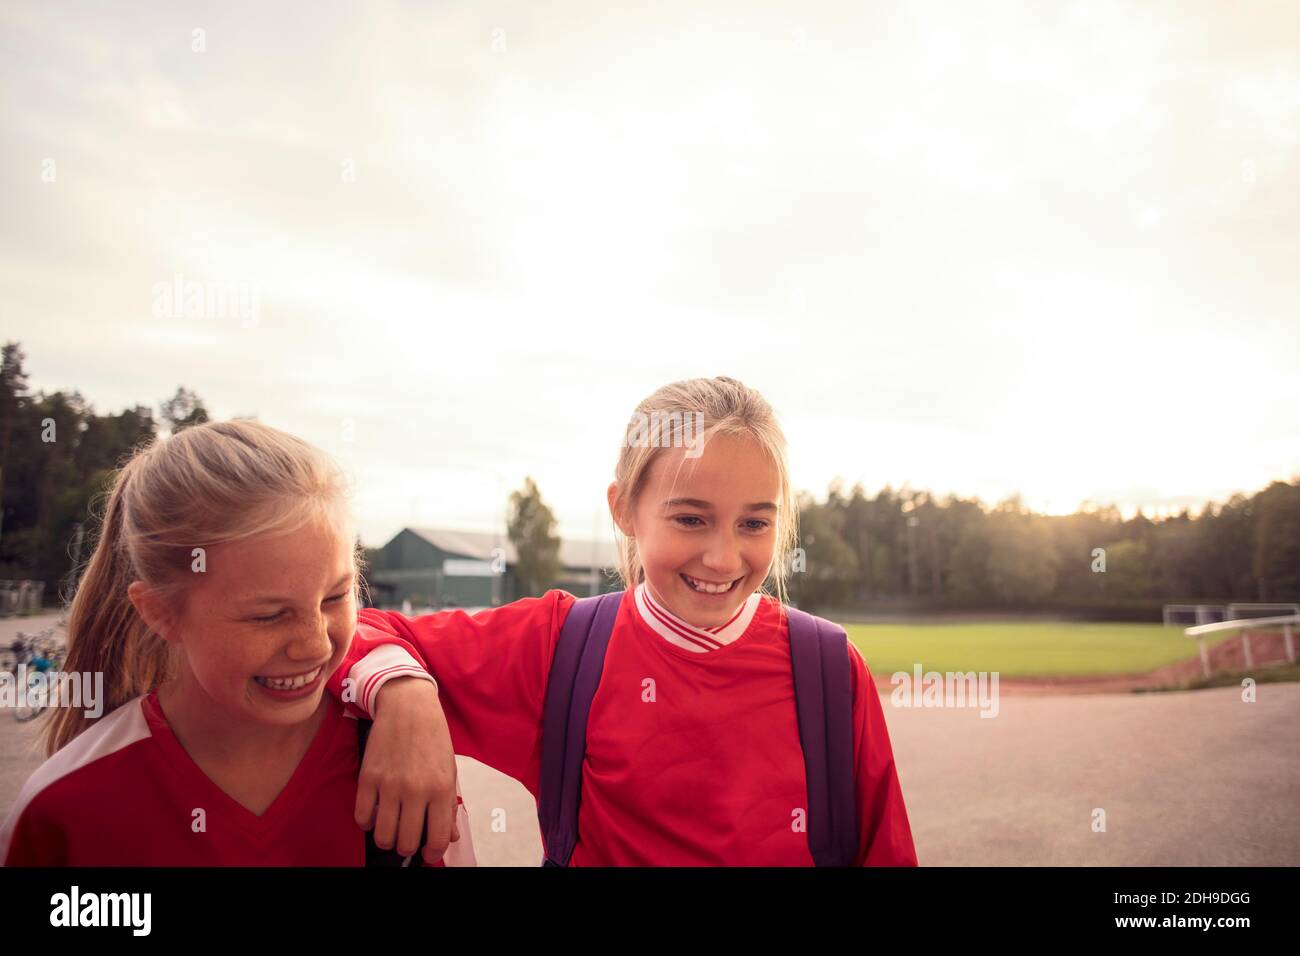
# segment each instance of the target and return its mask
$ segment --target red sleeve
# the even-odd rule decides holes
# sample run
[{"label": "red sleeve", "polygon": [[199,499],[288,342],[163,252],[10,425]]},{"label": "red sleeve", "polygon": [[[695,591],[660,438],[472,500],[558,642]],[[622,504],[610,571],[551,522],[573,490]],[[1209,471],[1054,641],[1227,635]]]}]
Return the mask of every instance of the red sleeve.
[{"label": "red sleeve", "polygon": [[918,862],[879,694],[865,661],[851,642],[849,648],[853,682],[856,789],[859,814],[859,866],[917,866]]},{"label": "red sleeve", "polygon": [[[416,665],[424,665],[419,652],[413,645],[398,637],[391,631],[358,626],[344,660],[327,681],[326,690],[343,703],[348,713],[359,718],[370,718],[374,695],[385,679],[416,671]],[[367,658],[369,667],[360,668],[353,674],[353,668]],[[361,681],[365,682],[366,688],[358,686],[358,674],[362,674]],[[368,688],[373,692],[368,696],[361,692]],[[360,617],[372,612],[362,610]],[[380,652],[373,657],[369,657],[374,651]]]},{"label": "red sleeve", "polygon": [[394,611],[362,610],[359,631],[370,631],[368,638],[378,644],[385,635],[411,649],[438,682],[439,698],[449,726],[454,749],[520,781],[536,798],[540,779],[542,711],[551,662],[562,624],[576,597],[561,590],[551,590],[539,598],[528,598],[471,615],[459,609],[410,618]]}]

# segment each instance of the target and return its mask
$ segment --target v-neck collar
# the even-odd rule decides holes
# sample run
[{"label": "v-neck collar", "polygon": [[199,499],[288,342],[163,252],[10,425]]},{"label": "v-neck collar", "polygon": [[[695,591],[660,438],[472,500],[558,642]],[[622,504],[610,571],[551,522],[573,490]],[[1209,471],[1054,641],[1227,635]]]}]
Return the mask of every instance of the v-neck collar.
[{"label": "v-neck collar", "polygon": [[211,779],[193,759],[175,735],[163,711],[156,690],[144,698],[143,709],[152,734],[172,766],[194,789],[197,794],[205,794],[210,806],[219,806],[223,817],[232,821],[251,838],[258,842],[267,841],[283,823],[292,818],[303,801],[311,795],[311,782],[318,777],[317,770],[330,751],[332,743],[346,718],[342,706],[332,702],[308,749],[284,787],[263,814],[257,815],[232,797]]}]

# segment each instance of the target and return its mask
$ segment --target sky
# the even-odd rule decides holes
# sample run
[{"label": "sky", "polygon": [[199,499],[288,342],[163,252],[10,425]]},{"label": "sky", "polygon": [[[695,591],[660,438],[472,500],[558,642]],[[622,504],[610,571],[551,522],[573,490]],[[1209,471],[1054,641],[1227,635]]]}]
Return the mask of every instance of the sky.
[{"label": "sky", "polygon": [[984,3],[740,2],[621,4],[450,1],[426,3],[7,3],[0,7],[0,338],[23,343],[34,389],[77,389],[101,412],[158,402],[185,384],[219,417],[254,415],[330,450],[352,475],[363,540],[379,545],[405,525],[498,530],[508,493],[532,475],[568,537],[610,536],[604,495],[632,409],[660,385],[688,377],[730,375],[763,392],[786,430],[794,485],[821,496],[832,479],[1000,500],[1017,491],[1036,510],[1066,514],[1086,501],[1162,513],[1300,476],[1296,365],[1300,340],[1300,5],[1282,2]]}]

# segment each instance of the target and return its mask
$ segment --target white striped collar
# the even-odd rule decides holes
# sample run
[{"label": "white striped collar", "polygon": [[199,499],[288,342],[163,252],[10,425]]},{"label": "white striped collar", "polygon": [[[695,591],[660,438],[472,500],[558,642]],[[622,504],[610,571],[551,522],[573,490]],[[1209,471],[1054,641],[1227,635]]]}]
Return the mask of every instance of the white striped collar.
[{"label": "white striped collar", "polygon": [[727,623],[711,628],[701,628],[690,624],[666,609],[662,604],[654,599],[643,580],[635,589],[635,603],[642,620],[653,630],[672,644],[694,652],[702,653],[720,648],[733,642],[746,631],[755,613],[762,596],[757,590],[751,594]]}]

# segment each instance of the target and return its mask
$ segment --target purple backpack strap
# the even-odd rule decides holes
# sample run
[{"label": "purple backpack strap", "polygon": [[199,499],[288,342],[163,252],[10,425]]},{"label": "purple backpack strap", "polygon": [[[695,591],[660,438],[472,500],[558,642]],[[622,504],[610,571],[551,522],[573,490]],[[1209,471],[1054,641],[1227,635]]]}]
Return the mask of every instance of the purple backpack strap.
[{"label": "purple backpack strap", "polygon": [[[835,624],[793,608],[787,608],[799,733],[805,759],[810,851],[817,866],[851,866],[856,860],[858,844],[853,748],[851,676],[846,632]],[[545,852],[543,866],[567,866],[576,843],[588,712],[602,673],[605,654],[624,591],[576,600],[562,627],[548,679],[543,716],[539,819]]]},{"label": "purple backpack strap", "polygon": [[538,804],[539,820],[545,851],[544,866],[567,866],[577,840],[582,767],[585,755],[588,712],[602,673],[605,654],[623,595],[621,591],[576,600],[563,623],[549,674],[544,706],[542,733],[542,761]]},{"label": "purple backpack strap", "polygon": [[858,832],[854,774],[851,676],[847,636],[842,628],[824,619],[787,606],[792,665],[800,739],[805,759],[808,799],[807,820],[810,851],[817,866],[853,866],[858,853]]}]

